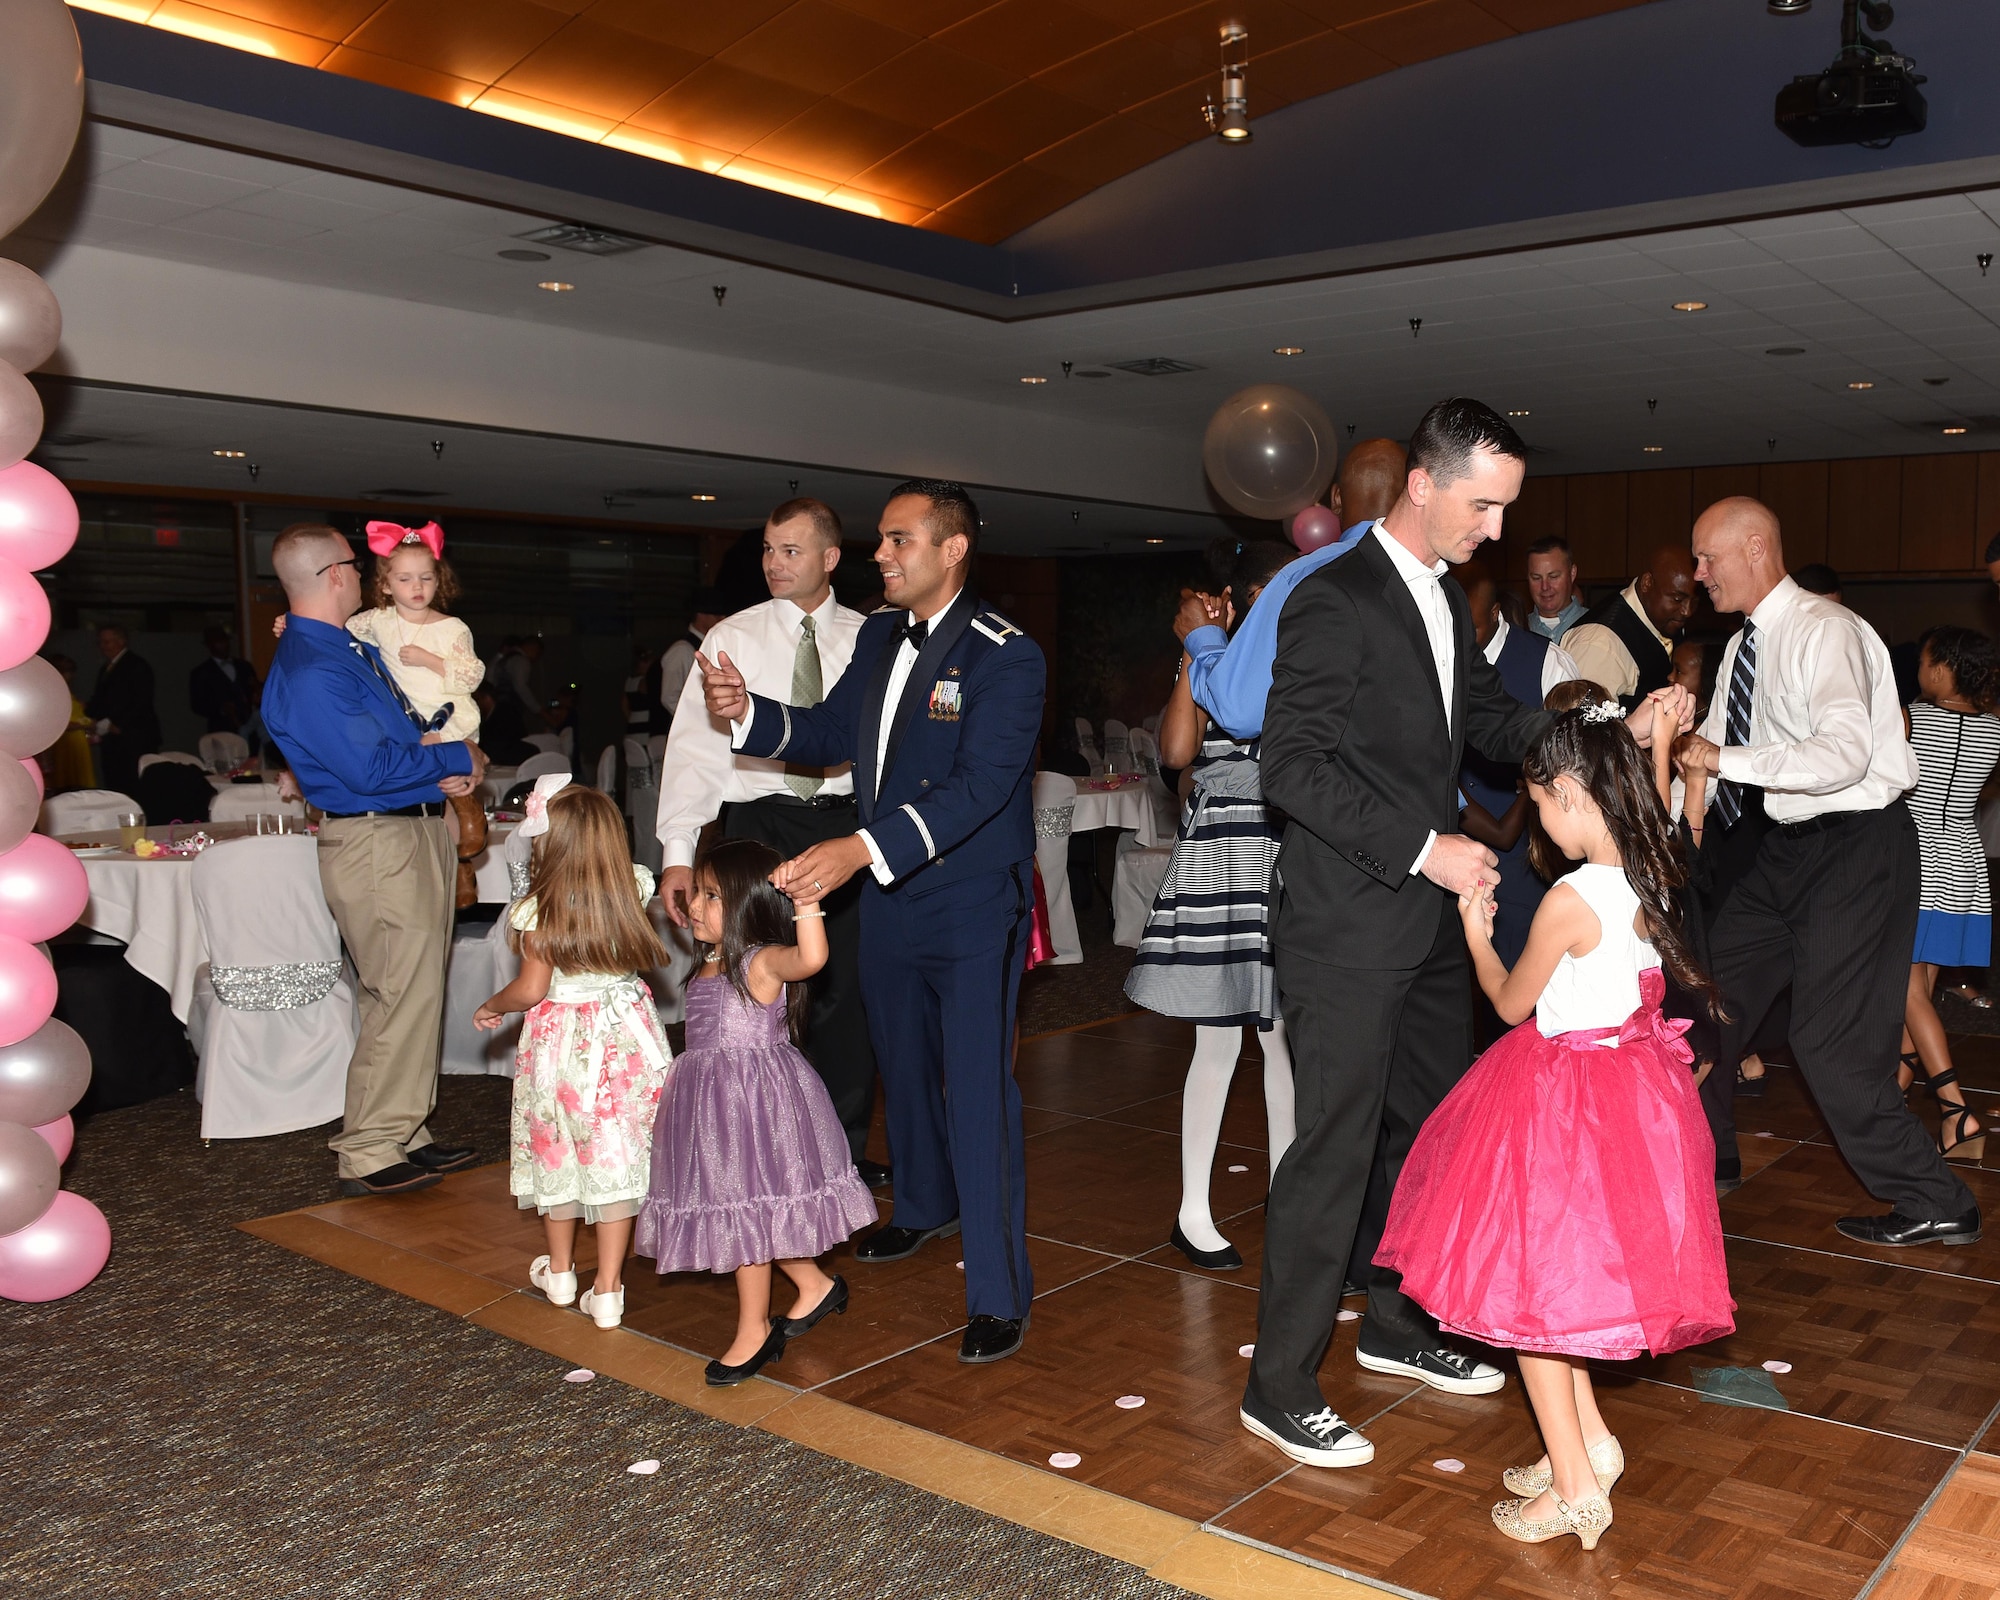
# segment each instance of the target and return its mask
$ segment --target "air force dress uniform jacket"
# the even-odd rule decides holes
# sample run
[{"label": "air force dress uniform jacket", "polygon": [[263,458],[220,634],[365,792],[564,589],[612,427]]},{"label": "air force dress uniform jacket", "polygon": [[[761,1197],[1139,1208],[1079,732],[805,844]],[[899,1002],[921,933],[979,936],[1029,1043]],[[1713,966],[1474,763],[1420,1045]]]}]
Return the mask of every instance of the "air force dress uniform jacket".
[{"label": "air force dress uniform jacket", "polygon": [[885,1090],[897,1226],[925,1229],[961,1222],[969,1312],[1007,1318],[1025,1316],[1033,1290],[1026,1250],[1021,1104],[1011,1071],[1014,1014],[1032,904],[1032,776],[1045,692],[1044,655],[1018,627],[965,592],[934,618],[895,704],[886,703],[908,616],[899,608],[875,613],[863,626],[848,670],[818,707],[793,707],[759,696],[735,747],[742,753],[818,766],[853,761],[859,819],[878,860],[861,898],[862,993]]}]

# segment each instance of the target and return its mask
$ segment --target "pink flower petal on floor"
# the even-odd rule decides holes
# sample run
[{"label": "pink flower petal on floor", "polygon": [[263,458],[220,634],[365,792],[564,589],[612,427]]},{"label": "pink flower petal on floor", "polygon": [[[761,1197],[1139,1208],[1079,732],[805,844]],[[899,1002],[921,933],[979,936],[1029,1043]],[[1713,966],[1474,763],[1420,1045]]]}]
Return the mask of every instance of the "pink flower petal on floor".
[{"label": "pink flower petal on floor", "polygon": [[1144,1396],[1128,1395],[1119,1396],[1114,1403],[1118,1408],[1130,1410],[1142,1407],[1146,1404]]},{"label": "pink flower petal on floor", "polygon": [[1465,1463],[1457,1458],[1447,1458],[1438,1459],[1431,1464],[1437,1470],[1448,1473],[1462,1473],[1465,1469]]},{"label": "pink flower petal on floor", "polygon": [[1249,1358],[1254,1354],[1255,1344],[1245,1344],[1238,1347],[1238,1353],[1239,1357]]},{"label": "pink flower petal on floor", "polygon": [[596,1375],[591,1369],[579,1368],[571,1371],[565,1375],[565,1381],[572,1384],[582,1384],[592,1382]]},{"label": "pink flower petal on floor", "polygon": [[1226,1169],[1230,1173],[1247,1173],[1249,1169],[1247,1165],[1238,1164],[1231,1165]]},{"label": "pink flower petal on floor", "polygon": [[1337,1321],[1342,1322],[1357,1321],[1361,1319],[1361,1313],[1348,1309],[1342,1309],[1337,1312]]},{"label": "pink flower petal on floor", "polygon": [[965,1270],[965,1262],[961,1260],[956,1263],[957,1270]]},{"label": "pink flower petal on floor", "polygon": [[1081,1457],[1077,1453],[1065,1451],[1053,1453],[1049,1458],[1049,1465],[1055,1468],[1065,1470],[1074,1468],[1080,1465]]},{"label": "pink flower petal on floor", "polygon": [[1757,1131],[1754,1136],[1758,1138],[1762,1138],[1767,1139],[1775,1136],[1769,1131]]},{"label": "pink flower petal on floor", "polygon": [[1767,1360],[1761,1364],[1764,1370],[1777,1374],[1788,1373],[1793,1370],[1791,1363],[1780,1360]]},{"label": "pink flower petal on floor", "polygon": [[661,1464],[659,1460],[649,1458],[632,1463],[625,1470],[630,1474],[644,1476],[649,1476],[657,1473],[660,1469]]}]

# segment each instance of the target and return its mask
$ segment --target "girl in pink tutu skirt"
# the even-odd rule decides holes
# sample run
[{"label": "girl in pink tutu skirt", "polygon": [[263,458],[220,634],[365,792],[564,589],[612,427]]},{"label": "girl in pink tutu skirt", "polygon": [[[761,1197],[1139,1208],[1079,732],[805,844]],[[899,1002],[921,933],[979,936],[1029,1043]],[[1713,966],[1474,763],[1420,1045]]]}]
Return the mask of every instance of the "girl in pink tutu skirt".
[{"label": "girl in pink tutu skirt", "polygon": [[[809,1004],[807,984],[828,956],[823,911],[802,884],[795,901],[769,883],[780,856],[758,840],[736,839],[718,844],[696,863],[690,923],[707,956],[688,986],[685,1049],[678,1059],[654,1128],[650,1189],[638,1216],[636,1251],[654,1259],[658,1271],[734,1272],[739,1302],[737,1337],[704,1374],[710,1386],[739,1385],[782,1356],[787,1343],[848,1306],[848,1286],[814,1259],[878,1218],[877,1206],[856,1172],[845,1133],[821,1080],[794,1041]],[[771,1319],[772,1265],[796,1287],[791,1316]]]},{"label": "girl in pink tutu skirt", "polygon": [[1586,1361],[1659,1354],[1718,1338],[1734,1328],[1713,1180],[1714,1152],[1681,1035],[1690,1024],[1662,1018],[1663,971],[1714,1009],[1716,989],[1687,953],[1675,901],[1685,876],[1652,775],[1615,703],[1561,713],[1523,763],[1546,839],[1579,866],[1558,881],[1537,911],[1521,961],[1509,972],[1491,947],[1492,895],[1459,901],[1478,983],[1511,1030],[1479,1059],[1421,1129],[1400,1175],[1377,1262],[1401,1272],[1404,1290],[1451,1332],[1514,1351],[1548,1452],[1541,1463],[1504,1474],[1516,1496],[1493,1507],[1493,1521],[1510,1538],[1535,1543],[1573,1533],[1590,1550],[1613,1520],[1609,1494],[1625,1460],[1596,1405]]}]

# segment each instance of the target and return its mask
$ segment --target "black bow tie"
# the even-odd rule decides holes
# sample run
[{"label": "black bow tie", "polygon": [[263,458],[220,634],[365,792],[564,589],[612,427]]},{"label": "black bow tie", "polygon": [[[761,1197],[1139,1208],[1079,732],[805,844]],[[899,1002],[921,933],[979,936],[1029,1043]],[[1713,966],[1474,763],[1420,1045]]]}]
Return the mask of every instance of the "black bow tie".
[{"label": "black bow tie", "polygon": [[910,621],[897,630],[898,641],[907,639],[915,651],[921,651],[927,640],[929,628],[928,619]]}]

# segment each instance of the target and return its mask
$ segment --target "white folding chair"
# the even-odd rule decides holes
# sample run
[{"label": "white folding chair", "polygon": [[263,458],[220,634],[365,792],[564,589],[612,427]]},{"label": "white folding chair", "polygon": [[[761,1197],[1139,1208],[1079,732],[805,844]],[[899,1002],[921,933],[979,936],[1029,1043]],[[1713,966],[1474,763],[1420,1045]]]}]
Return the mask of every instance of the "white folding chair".
[{"label": "white folding chair", "polygon": [[220,772],[231,769],[246,761],[250,753],[248,742],[241,734],[222,731],[204,734],[198,741],[198,752],[210,771]]},{"label": "white folding chair", "polygon": [[1079,716],[1074,719],[1079,752],[1089,764],[1093,774],[1102,772],[1104,764],[1103,756],[1097,744],[1091,723],[1085,718]]},{"label": "white folding chair", "polygon": [[1116,850],[1111,896],[1114,944],[1137,949],[1173,853],[1172,846],[1147,846],[1139,843],[1136,833],[1122,832]]},{"label": "white folding chair", "polygon": [[490,925],[469,924],[454,935],[448,958],[441,1071],[450,1075],[514,1075],[521,1017],[509,1017],[501,1028],[486,1033],[474,1027],[471,1020],[478,1007],[514,979],[519,970],[519,958],[508,941],[507,916],[511,901]]},{"label": "white folding chair", "polygon": [[303,800],[284,800],[276,783],[269,782],[253,784],[232,784],[218,792],[211,806],[209,820],[216,823],[246,821],[260,814],[285,816],[305,820],[306,810]]},{"label": "white folding chair", "polygon": [[606,745],[600,754],[596,768],[595,787],[602,792],[615,797],[617,790],[617,769],[619,752],[615,745]]},{"label": "white folding chair", "polygon": [[102,789],[83,789],[49,795],[41,807],[37,829],[43,833],[57,838],[116,829],[120,814],[143,812],[136,799],[117,791]]},{"label": "white folding chair", "polygon": [[515,773],[515,784],[531,781],[544,775],[573,773],[573,765],[568,757],[559,753],[539,753],[521,762]]},{"label": "white folding chair", "polygon": [[1037,772],[1033,778],[1032,797],[1036,837],[1036,862],[1045,892],[1052,940],[1057,951],[1050,965],[1080,964],[1083,956],[1068,875],[1068,848],[1077,793],[1075,779],[1054,772]]},{"label": "white folding chair", "polygon": [[1153,733],[1142,727],[1129,730],[1130,747],[1134,769],[1145,778],[1147,792],[1153,807],[1152,840],[1172,839],[1177,832],[1178,808],[1172,795],[1167,788],[1160,767],[1156,738]]},{"label": "white folding chair", "polygon": [[248,1138],[312,1128],[342,1116],[347,1073],[358,1031],[355,995],[344,972],[339,934],[321,889],[316,840],[302,834],[248,838],[215,845],[196,858],[190,874],[194,905],[210,960],[199,972],[188,1028],[199,1057],[196,1086],[204,1138]]},{"label": "white folding chair", "polygon": [[201,756],[188,752],[169,751],[142,755],[138,757],[136,770],[142,774],[150,767],[158,763],[169,762],[184,764],[206,771],[208,766]]},{"label": "white folding chair", "polygon": [[1157,740],[1158,731],[1162,718],[1162,713],[1155,712],[1144,719],[1142,727]]},{"label": "white folding chair", "polygon": [[[557,734],[550,732],[524,734],[523,742],[543,753],[560,753],[562,746],[561,738]],[[569,770],[566,765],[559,770]]]}]

